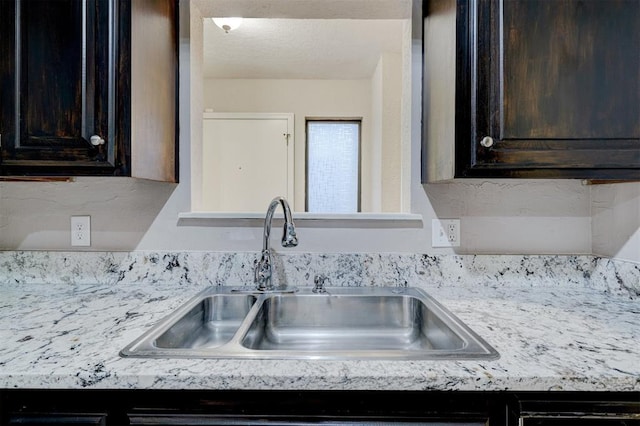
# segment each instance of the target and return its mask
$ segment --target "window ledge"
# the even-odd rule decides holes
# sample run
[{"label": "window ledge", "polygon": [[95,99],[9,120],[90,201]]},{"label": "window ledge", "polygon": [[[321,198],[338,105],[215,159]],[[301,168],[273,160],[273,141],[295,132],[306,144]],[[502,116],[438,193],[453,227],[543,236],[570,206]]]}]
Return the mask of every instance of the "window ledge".
[{"label": "window ledge", "polygon": [[[293,219],[298,227],[331,228],[346,228],[350,227],[355,228],[422,228],[422,215],[410,213],[366,213],[344,214],[324,214],[301,212],[292,212]],[[229,227],[240,226],[263,226],[265,214],[249,212],[184,212],[178,214],[178,226],[225,226]],[[281,212],[277,212],[274,218],[282,220],[283,216]]]}]

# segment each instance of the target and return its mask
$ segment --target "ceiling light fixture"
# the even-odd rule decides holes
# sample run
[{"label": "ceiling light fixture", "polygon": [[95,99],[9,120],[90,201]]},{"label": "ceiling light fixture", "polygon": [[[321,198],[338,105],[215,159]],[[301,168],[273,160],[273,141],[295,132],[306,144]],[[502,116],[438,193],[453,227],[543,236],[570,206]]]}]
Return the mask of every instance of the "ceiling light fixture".
[{"label": "ceiling light fixture", "polygon": [[224,30],[226,34],[237,28],[242,24],[243,18],[241,17],[226,17],[222,18],[212,18],[213,22],[220,28]]}]

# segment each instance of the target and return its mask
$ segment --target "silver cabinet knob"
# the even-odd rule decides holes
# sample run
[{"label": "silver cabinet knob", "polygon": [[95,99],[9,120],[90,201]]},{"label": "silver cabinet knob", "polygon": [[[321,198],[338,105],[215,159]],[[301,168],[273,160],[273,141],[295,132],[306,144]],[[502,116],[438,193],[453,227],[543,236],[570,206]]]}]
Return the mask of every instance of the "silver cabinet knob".
[{"label": "silver cabinet knob", "polygon": [[101,137],[97,135],[92,135],[90,138],[90,142],[93,146],[97,146],[105,144],[105,140]]},{"label": "silver cabinet knob", "polygon": [[493,138],[489,137],[490,136],[485,136],[480,142],[480,144],[484,147],[489,148],[493,146],[494,142]]}]

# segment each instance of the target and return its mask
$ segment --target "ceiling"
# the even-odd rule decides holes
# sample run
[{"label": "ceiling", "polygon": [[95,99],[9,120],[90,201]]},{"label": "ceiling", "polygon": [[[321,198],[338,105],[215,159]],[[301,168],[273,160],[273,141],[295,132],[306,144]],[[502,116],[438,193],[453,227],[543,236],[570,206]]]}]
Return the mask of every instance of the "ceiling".
[{"label": "ceiling", "polygon": [[276,18],[299,19],[411,19],[412,5],[419,0],[191,0],[189,5],[198,9],[201,15],[206,17],[223,16],[241,16],[245,18]]},{"label": "ceiling", "polygon": [[285,79],[366,79],[371,77],[383,52],[401,53],[405,33],[403,29],[407,19],[278,19],[246,18],[238,29],[226,33],[215,25],[211,19],[204,18],[204,78]]}]

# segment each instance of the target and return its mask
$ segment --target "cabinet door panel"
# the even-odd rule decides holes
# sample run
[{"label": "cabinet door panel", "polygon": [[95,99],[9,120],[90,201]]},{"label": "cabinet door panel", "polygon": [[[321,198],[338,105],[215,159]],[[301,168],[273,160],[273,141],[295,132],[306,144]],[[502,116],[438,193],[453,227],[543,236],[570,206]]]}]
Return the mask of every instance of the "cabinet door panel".
[{"label": "cabinet door panel", "polygon": [[501,71],[503,79],[502,96],[503,110],[501,139],[640,139],[640,15],[637,1],[582,1],[568,0],[544,1],[520,0],[503,2],[501,37],[503,67]]},{"label": "cabinet door panel", "polygon": [[133,415],[129,417],[130,426],[208,426],[231,425],[243,426],[258,425],[281,426],[312,426],[316,425],[331,426],[480,426],[487,425],[489,421],[422,420],[394,419],[391,413],[388,418],[348,419],[340,419],[327,416],[291,417],[271,415],[265,415],[250,417],[240,415],[236,416],[192,415],[157,415],[139,416]]},{"label": "cabinet door panel", "polygon": [[519,403],[520,408],[519,425],[524,426],[635,426],[640,425],[640,396],[638,392],[618,393],[606,393],[584,392],[583,393],[565,394],[561,393],[557,395],[550,393],[544,394],[538,393],[522,394]]},{"label": "cabinet door panel", "polygon": [[[82,145],[83,115],[83,99],[86,95],[83,85],[83,6],[81,2],[28,1],[20,4],[18,35],[21,39],[17,53],[20,90],[18,101],[20,108],[20,134],[19,147],[42,147],[43,145],[66,146]],[[62,110],[69,113],[61,114]]]},{"label": "cabinet door panel", "polygon": [[520,419],[519,426],[636,426],[640,423],[638,420],[630,419],[620,419],[601,417],[603,418],[559,417],[524,417]]},{"label": "cabinet door panel", "polygon": [[[459,26],[466,26],[469,32],[458,30],[463,37],[459,69],[467,69],[470,84],[457,86],[468,94],[461,94],[469,103],[471,132],[458,131],[457,141],[460,153],[456,171],[457,176],[564,177],[640,178],[640,40],[640,3],[636,0],[475,0],[460,8]],[[486,136],[492,137],[492,146],[481,146],[480,141]]]},{"label": "cabinet door panel", "polygon": [[106,414],[62,413],[41,413],[39,414],[18,414],[10,416],[8,423],[9,426],[35,426],[58,425],[91,426],[106,426]]},{"label": "cabinet door panel", "polygon": [[[41,174],[48,171],[52,174],[73,174],[81,170],[78,174],[109,174],[114,172],[115,160],[113,124],[109,124],[109,105],[114,93],[113,73],[109,72],[114,57],[113,44],[109,42],[111,0],[2,0],[0,4],[1,37],[0,42],[0,82],[1,86],[0,129],[2,136],[0,163],[2,174]],[[88,141],[93,134],[101,136],[107,143],[96,148]]]}]

